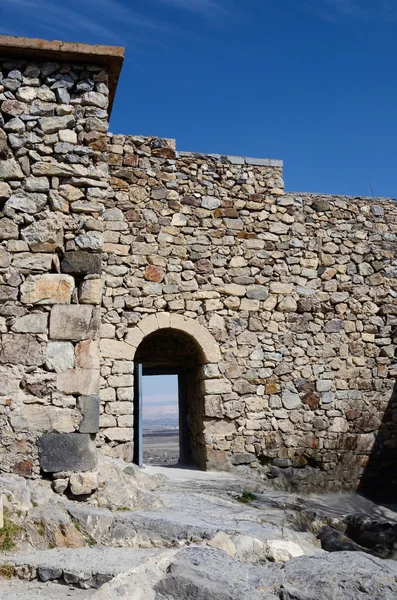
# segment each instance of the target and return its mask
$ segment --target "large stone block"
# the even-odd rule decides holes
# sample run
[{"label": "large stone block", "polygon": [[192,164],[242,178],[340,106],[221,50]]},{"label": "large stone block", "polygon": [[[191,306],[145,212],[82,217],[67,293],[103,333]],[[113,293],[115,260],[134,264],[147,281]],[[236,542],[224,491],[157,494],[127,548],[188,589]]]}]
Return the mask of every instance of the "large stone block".
[{"label": "large stone block", "polygon": [[94,339],[98,337],[100,326],[100,318],[99,309],[95,309],[91,306],[87,305],[56,305],[51,309],[50,324],[50,338],[54,340],[65,340],[78,341],[91,338]]},{"label": "large stone block", "polygon": [[3,334],[0,338],[0,363],[7,363],[19,365],[36,366],[42,365],[44,361],[44,344],[39,343],[31,334]]},{"label": "large stone block", "polygon": [[18,333],[47,333],[48,323],[48,313],[42,312],[44,313],[31,313],[21,317],[14,323],[12,327],[12,331]]},{"label": "large stone block", "polygon": [[82,416],[82,419],[79,425],[79,432],[82,433],[96,434],[99,430],[100,400],[99,396],[92,395],[79,396],[77,404]]},{"label": "large stone block", "polygon": [[66,252],[61,263],[61,271],[66,274],[75,275],[101,274],[101,254],[95,254],[83,251],[77,251],[75,252]]},{"label": "large stone block", "polygon": [[63,242],[63,231],[58,220],[54,214],[41,221],[36,221],[22,230],[21,233],[22,239],[28,243],[32,251],[37,252],[53,252],[57,246],[62,246]]},{"label": "large stone block", "polygon": [[83,340],[77,344],[75,350],[76,366],[82,369],[100,369],[100,359],[99,346],[97,341],[91,340]]},{"label": "large stone block", "polygon": [[57,390],[63,393],[68,394],[94,395],[99,394],[99,370],[79,369],[69,369],[66,371],[57,374]]},{"label": "large stone block", "polygon": [[47,348],[46,365],[48,369],[58,372],[62,372],[73,368],[75,363],[74,347],[72,343],[68,342],[48,342]]},{"label": "large stone block", "polygon": [[74,287],[74,278],[68,275],[52,274],[45,274],[43,275],[28,276],[26,280],[21,287],[21,302],[28,304],[66,304],[70,303],[72,294]]},{"label": "large stone block", "polygon": [[110,358],[120,360],[132,360],[133,355],[133,351],[130,345],[124,342],[110,339],[102,339],[100,343],[100,349],[102,357],[106,358]]},{"label": "large stone block", "polygon": [[40,438],[39,443],[40,467],[44,472],[53,473],[64,471],[79,471],[84,472],[94,470],[97,464],[97,455],[95,443],[91,438],[89,434],[73,433],[68,434],[56,433],[47,433]]}]

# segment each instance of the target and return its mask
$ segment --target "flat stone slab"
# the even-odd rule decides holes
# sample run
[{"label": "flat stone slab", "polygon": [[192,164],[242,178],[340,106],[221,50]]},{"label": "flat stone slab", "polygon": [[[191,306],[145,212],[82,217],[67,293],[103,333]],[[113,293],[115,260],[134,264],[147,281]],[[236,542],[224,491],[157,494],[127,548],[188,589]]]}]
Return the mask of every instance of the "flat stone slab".
[{"label": "flat stone slab", "polygon": [[68,586],[62,586],[58,584],[50,582],[45,583],[34,581],[30,582],[16,579],[12,580],[4,579],[0,579],[0,598],[8,600],[84,600],[91,597],[97,591],[93,589],[85,590]]},{"label": "flat stone slab", "polygon": [[38,570],[38,578],[46,578],[61,580],[67,579],[76,581],[75,585],[79,585],[78,580],[84,585],[91,580],[102,583],[141,564],[146,560],[159,554],[163,550],[153,549],[123,548],[104,547],[99,546],[95,547],[86,547],[75,549],[66,548],[37,551],[12,555],[1,555],[1,563],[16,566],[27,566]]}]

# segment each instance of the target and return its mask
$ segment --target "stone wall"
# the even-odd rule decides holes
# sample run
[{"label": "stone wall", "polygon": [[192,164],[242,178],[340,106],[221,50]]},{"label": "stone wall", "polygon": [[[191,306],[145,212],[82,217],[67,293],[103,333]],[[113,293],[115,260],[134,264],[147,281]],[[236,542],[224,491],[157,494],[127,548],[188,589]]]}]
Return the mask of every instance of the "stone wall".
[{"label": "stone wall", "polygon": [[[29,476],[39,474],[37,453],[39,439],[42,453],[41,467],[44,471],[92,469],[95,465],[95,445],[91,435],[97,433],[99,410],[99,338],[101,290],[101,258],[102,234],[89,230],[89,216],[97,217],[101,211],[100,203],[109,185],[106,146],[108,92],[106,71],[100,66],[19,60],[4,57],[0,61],[0,358],[1,469]],[[62,468],[52,466],[62,446]],[[85,459],[78,459],[81,452],[86,454]]]},{"label": "stone wall", "polygon": [[[134,359],[156,352],[156,347],[170,347],[180,335],[181,345],[191,342],[195,365],[189,363],[188,421],[197,462],[207,468],[248,470],[281,487],[346,489],[357,486],[367,473],[371,482],[380,462],[394,471],[397,442],[392,394],[397,370],[393,337],[397,322],[396,258],[397,210],[395,200],[285,193],[280,161],[176,152],[173,140],[107,134],[109,99],[106,69],[77,62],[72,64],[3,58],[0,62],[0,349],[1,469],[35,477],[39,472],[90,471],[95,467],[94,438],[104,454],[133,460]],[[169,351],[170,365],[176,367],[175,353]]]}]

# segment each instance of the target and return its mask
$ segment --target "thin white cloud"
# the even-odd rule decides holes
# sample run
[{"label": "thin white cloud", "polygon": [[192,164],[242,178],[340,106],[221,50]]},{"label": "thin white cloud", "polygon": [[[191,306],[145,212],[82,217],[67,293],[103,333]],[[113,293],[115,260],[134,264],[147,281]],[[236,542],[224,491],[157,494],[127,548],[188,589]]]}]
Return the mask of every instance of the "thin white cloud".
[{"label": "thin white cloud", "polygon": [[181,9],[201,14],[207,17],[232,14],[234,11],[234,7],[232,1],[222,0],[156,0],[159,2],[172,8]]},{"label": "thin white cloud", "polygon": [[74,34],[74,38],[89,34],[115,42],[122,41],[123,36],[134,29],[139,33],[149,30],[166,30],[161,23],[138,13],[116,0],[69,0],[68,4],[56,0],[1,0],[0,11],[0,27],[8,32],[12,31],[16,35],[28,27],[32,30],[32,26],[36,26],[52,33],[52,37],[59,37]]},{"label": "thin white cloud", "polygon": [[298,7],[302,10],[310,13],[323,20],[332,21],[336,21],[342,18],[353,18],[361,20],[370,20],[374,19],[384,21],[397,20],[397,3],[393,0],[300,0]]}]

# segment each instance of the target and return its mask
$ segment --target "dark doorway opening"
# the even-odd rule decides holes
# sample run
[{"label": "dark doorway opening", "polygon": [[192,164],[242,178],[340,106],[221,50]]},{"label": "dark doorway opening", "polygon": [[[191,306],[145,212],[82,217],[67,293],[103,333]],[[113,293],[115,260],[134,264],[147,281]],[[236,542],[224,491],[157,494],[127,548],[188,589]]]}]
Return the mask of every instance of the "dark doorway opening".
[{"label": "dark doorway opening", "polygon": [[[149,442],[145,414],[149,404],[145,400],[145,381],[174,376],[177,387],[178,410],[176,415],[177,435],[178,465],[192,465],[201,468],[205,468],[206,458],[204,435],[204,403],[201,388],[203,359],[200,348],[190,336],[181,331],[170,329],[161,329],[147,336],[142,342],[136,352],[135,361],[134,424],[134,462],[139,465],[146,464],[158,464],[159,461],[150,461],[148,453],[145,449],[145,441]],[[158,442],[151,439],[152,445]],[[164,431],[165,439],[168,433]]]}]

